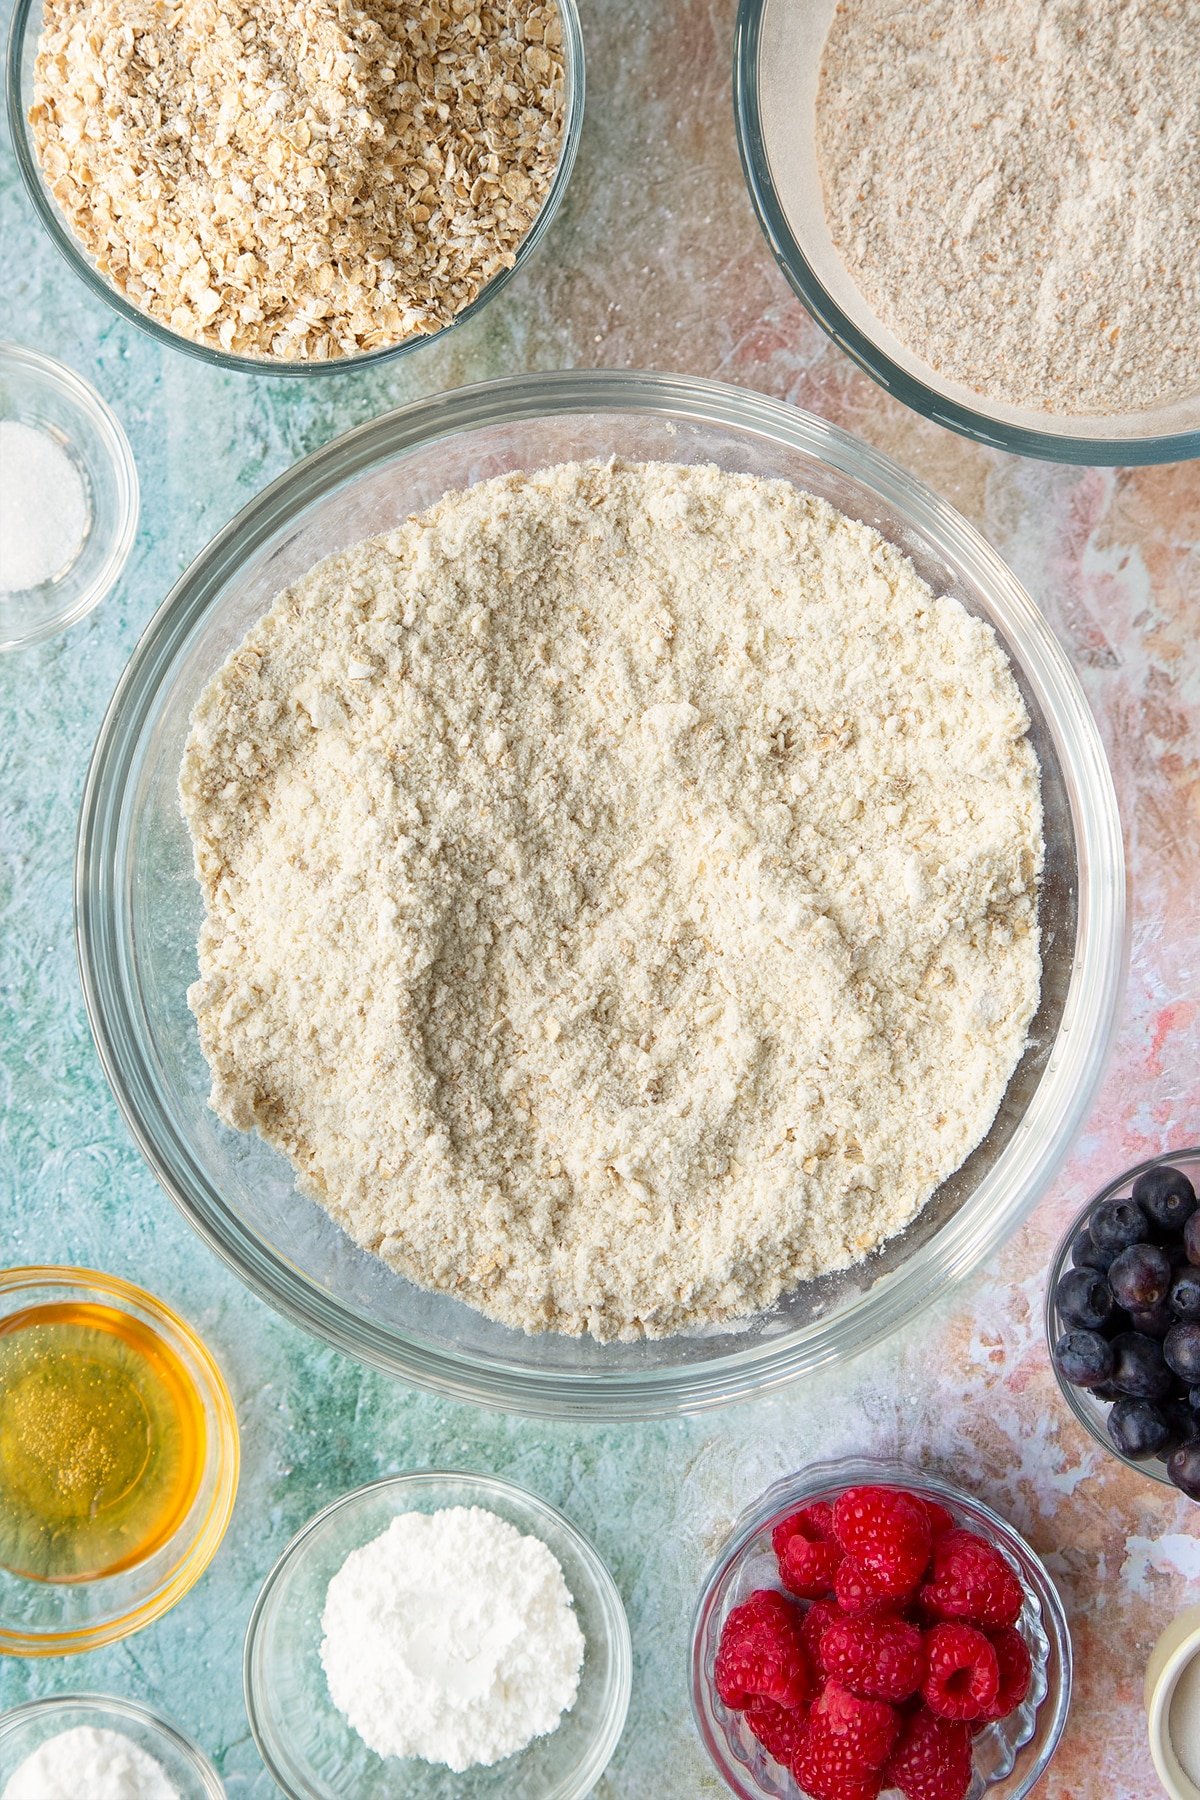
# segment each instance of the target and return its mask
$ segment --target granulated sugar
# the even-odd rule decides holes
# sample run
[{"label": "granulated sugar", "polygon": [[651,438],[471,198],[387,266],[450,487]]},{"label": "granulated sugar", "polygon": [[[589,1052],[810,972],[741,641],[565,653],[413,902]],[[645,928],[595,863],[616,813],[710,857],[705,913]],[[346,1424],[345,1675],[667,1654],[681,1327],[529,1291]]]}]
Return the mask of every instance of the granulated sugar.
[{"label": "granulated sugar", "polygon": [[921,0],[840,0],[824,47],[816,116],[817,147],[829,228],[849,273],[884,325],[941,374],[1002,402],[1078,415],[1148,408],[1200,389],[1200,259],[1196,251],[1200,192],[1200,0]]},{"label": "granulated sugar", "polygon": [[991,629],[927,587],[883,537],[784,483],[670,465],[581,464],[492,480],[320,565],[284,594],[229,659],[198,704],[180,775],[206,907],[192,1004],[221,1118],[282,1148],[303,1184],[357,1240],[410,1278],[526,1330],[655,1337],[755,1311],[801,1280],[853,1263],[907,1224],[987,1131],[1024,1045],[1040,989],[1036,889],[1042,854],[1039,778],[1022,701]]},{"label": "granulated sugar", "polygon": [[156,1759],[122,1732],[91,1726],[76,1726],[45,1739],[19,1764],[6,1783],[1,1800],[182,1800],[179,1790]]}]

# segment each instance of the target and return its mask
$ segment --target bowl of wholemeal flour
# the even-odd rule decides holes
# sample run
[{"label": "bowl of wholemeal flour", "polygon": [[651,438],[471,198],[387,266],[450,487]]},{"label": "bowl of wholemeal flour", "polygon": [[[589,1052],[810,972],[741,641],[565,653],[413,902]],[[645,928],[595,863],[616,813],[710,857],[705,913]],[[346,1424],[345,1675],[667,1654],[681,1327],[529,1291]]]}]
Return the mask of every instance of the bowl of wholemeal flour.
[{"label": "bowl of wholemeal flour", "polygon": [[736,110],[743,164],[762,227],[788,279],[815,318],[862,367],[902,401],[955,430],[1017,452],[1091,464],[1168,461],[1200,454],[1200,362],[1192,323],[1200,306],[1200,268],[1193,250],[1200,200],[1198,13],[1194,0],[1001,0],[990,6],[935,0],[917,9],[894,0],[741,0],[736,57]]},{"label": "bowl of wholemeal flour", "polygon": [[992,1249],[1050,1179],[1097,1076],[1110,1026],[1123,943],[1123,878],[1115,806],[1096,732],[1062,654],[1026,594],[965,522],[885,460],[823,424],[753,395],[671,378],[591,374],[496,383],[376,420],[290,472],[218,538],[167,601],[135,656],[101,733],[84,803],[77,885],[84,988],[105,1065],[144,1151],[188,1217],[258,1290],[298,1320],[366,1359],[447,1391],[531,1410],[638,1414],[699,1406],[772,1385],[887,1332]]},{"label": "bowl of wholemeal flour", "polygon": [[78,274],[121,314],[163,341],[225,367],[296,374],[356,365],[413,348],[473,315],[531,255],[559,209],[574,162],[584,110],[584,52],[574,0],[504,0],[472,7],[394,0],[342,6],[331,0],[197,0],[169,13],[149,0],[18,0],[10,27],[8,116],[26,190],[48,234]]}]

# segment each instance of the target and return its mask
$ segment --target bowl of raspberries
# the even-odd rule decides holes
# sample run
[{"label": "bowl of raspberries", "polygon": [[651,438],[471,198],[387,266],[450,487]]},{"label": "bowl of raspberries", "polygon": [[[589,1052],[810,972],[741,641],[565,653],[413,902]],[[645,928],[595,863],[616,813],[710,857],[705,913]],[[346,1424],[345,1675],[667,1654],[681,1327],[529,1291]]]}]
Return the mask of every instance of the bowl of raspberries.
[{"label": "bowl of raspberries", "polygon": [[743,1800],[961,1800],[1022,1800],[1045,1770],[1065,1726],[1071,1683],[1070,1639],[1060,1599],[1042,1564],[1016,1531],[982,1502],[914,1469],[885,1462],[853,1460],[819,1465],[774,1485],[737,1525],[704,1584],[692,1638],[692,1701],[700,1736],[727,1786]]},{"label": "bowl of raspberries", "polygon": [[1047,1290],[1046,1321],[1052,1363],[1064,1396],[1078,1419],[1102,1446],[1152,1479],[1171,1484],[1194,1501],[1200,1498],[1200,1151],[1184,1150],[1140,1164],[1112,1181],[1086,1205],[1072,1223],[1052,1264]]}]

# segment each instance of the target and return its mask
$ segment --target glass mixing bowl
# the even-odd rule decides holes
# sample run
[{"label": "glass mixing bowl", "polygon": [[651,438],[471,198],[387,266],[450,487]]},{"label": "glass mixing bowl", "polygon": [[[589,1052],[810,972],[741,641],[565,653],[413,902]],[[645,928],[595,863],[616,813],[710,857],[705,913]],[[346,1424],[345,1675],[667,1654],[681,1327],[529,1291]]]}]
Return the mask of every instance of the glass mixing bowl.
[{"label": "glass mixing bowl", "polygon": [[221,368],[289,376],[308,376],[367,366],[438,340],[473,316],[525,266],[560,209],[576,159],[583,122],[585,91],[584,45],[576,0],[556,0],[562,27],[565,84],[563,133],[559,159],[546,198],[528,233],[518,245],[512,266],[500,270],[468,305],[437,333],[416,335],[371,351],[312,362],[225,352],[176,332],[135,305],[102,273],[69,224],[44,177],[28,119],[34,92],[34,71],[44,12],[43,0],[15,0],[7,44],[6,104],[10,133],[20,173],[33,208],[53,244],[76,274],[121,316],[158,341]]},{"label": "glass mixing bowl", "polygon": [[23,1762],[45,1741],[67,1731],[86,1728],[117,1732],[137,1745],[157,1762],[178,1792],[179,1800],[226,1800],[226,1790],[207,1756],[171,1722],[147,1707],[122,1698],[93,1693],[77,1693],[31,1700],[0,1716],[0,1793]]},{"label": "glass mixing bowl", "polygon": [[1093,1195],[1076,1215],[1061,1240],[1050,1267],[1045,1294],[1045,1320],[1049,1358],[1063,1398],[1077,1420],[1105,1452],[1139,1474],[1171,1488],[1164,1457],[1134,1458],[1117,1449],[1106,1430],[1110,1404],[1085,1388],[1075,1387],[1064,1378],[1052,1354],[1060,1336],[1069,1328],[1059,1310],[1056,1297],[1059,1281],[1071,1266],[1071,1250],[1077,1234],[1084,1228],[1098,1204],[1128,1196],[1135,1180],[1150,1169],[1162,1166],[1183,1170],[1200,1195],[1200,1146],[1162,1153],[1120,1173]]},{"label": "glass mixing bowl", "polygon": [[993,400],[939,374],[883,324],[858,289],[835,248],[827,225],[817,161],[814,117],[821,52],[838,0],[740,0],[734,49],[734,91],[737,131],[744,173],[763,232],[784,275],[811,315],[840,348],[892,395],[917,412],[967,436],[1011,452],[1086,465],[1160,463],[1200,456],[1200,391],[1153,408],[1125,415],[1061,415]]},{"label": "glass mixing bowl", "polygon": [[[887,459],[818,419],[749,392],[671,376],[587,372],[520,377],[434,397],[362,426],[303,461],[251,502],[185,573],[147,628],[111,701],[88,775],[77,848],[76,907],[82,982],[100,1055],[126,1119],[160,1180],[201,1234],[258,1292],[292,1319],[361,1359],[456,1397],[544,1415],[643,1417],[699,1408],[772,1387],[858,1351],[912,1317],[984,1259],[1036,1203],[1076,1135],[1104,1060],[1124,963],[1124,873],[1116,800],[1096,727],[1062,650],[1027,594],[993,551],[948,505]],[[184,994],[194,975],[202,904],[175,787],[189,716],[204,685],[281,590],[322,557],[395,524],[452,490],[505,471],[607,456],[715,465],[789,480],[878,529],[907,553],[923,577],[993,623],[1028,705],[1042,770],[1047,854],[1042,907],[1043,993],[1027,1049],[986,1139],[908,1228],[858,1267],[805,1284],[763,1314],[704,1334],[628,1344],[516,1333],[447,1297],[421,1292],[355,1245],[295,1186],[289,1164],[258,1139],[228,1130],[206,1106],[210,1080]]]},{"label": "glass mixing bowl", "polygon": [[742,1800],[802,1800],[803,1789],[755,1740],[742,1715],[727,1708],[715,1690],[715,1658],[728,1613],[759,1587],[780,1587],[770,1535],[773,1525],[790,1513],[821,1500],[831,1502],[848,1487],[863,1484],[897,1486],[947,1507],[957,1526],[982,1537],[1002,1553],[1020,1580],[1026,1597],[1017,1625],[1031,1653],[1033,1676],[1028,1697],[1009,1718],[986,1727],[973,1740],[973,1778],[966,1800],[1022,1800],[1034,1789],[1055,1753],[1069,1713],[1072,1684],[1072,1651],[1068,1625],[1060,1597],[1041,1561],[1012,1526],[983,1502],[937,1478],[900,1463],[853,1458],[821,1463],[775,1483],[739,1519],[709,1572],[700,1595],[693,1630],[691,1680],[693,1714],[705,1748],[730,1790]]},{"label": "glass mixing bowl", "polygon": [[[564,1516],[532,1493],[507,1482],[468,1473],[435,1472],[387,1477],[343,1496],[314,1517],[289,1543],[262,1587],[249,1622],[243,1659],[246,1707],[256,1745],[280,1789],[297,1800],[584,1800],[607,1767],[624,1727],[631,1692],[632,1648],[624,1606],[611,1575],[593,1547]],[[320,1656],[322,1614],[329,1583],[350,1553],[381,1535],[399,1514],[436,1511],[448,1507],[482,1507],[547,1545],[561,1566],[586,1645],[576,1700],[554,1730],[496,1764],[458,1774],[417,1758],[383,1758],[368,1748],[332,1701]]]}]

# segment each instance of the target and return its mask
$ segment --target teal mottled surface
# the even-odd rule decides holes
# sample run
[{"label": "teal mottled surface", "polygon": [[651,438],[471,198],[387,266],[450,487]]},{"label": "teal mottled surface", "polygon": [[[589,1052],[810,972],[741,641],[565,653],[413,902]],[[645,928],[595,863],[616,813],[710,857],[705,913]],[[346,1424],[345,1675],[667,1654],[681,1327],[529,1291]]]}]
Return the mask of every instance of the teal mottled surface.
[{"label": "teal mottled surface", "polygon": [[[42,238],[5,142],[0,163],[3,334],[62,358],[95,384],[124,421],[142,474],[142,521],[135,552],[117,592],[70,634],[0,663],[0,1224],[5,1259],[90,1263],[142,1281],[185,1312],[220,1353],[239,1407],[245,1456],[242,1488],[227,1543],[201,1583],[167,1618],[120,1646],[76,1660],[0,1663],[0,1704],[86,1685],[160,1705],[211,1752],[235,1800],[273,1792],[249,1738],[239,1684],[242,1635],[257,1585],[293,1530],[337,1493],[385,1471],[451,1465],[506,1474],[560,1505],[591,1535],[615,1572],[631,1618],[637,1667],[630,1725],[599,1793],[607,1800],[686,1800],[719,1792],[691,1729],[685,1685],[690,1612],[708,1558],[733,1518],[772,1478],[824,1453],[895,1451],[956,1477],[1011,1515],[1060,1576],[1081,1655],[1074,1722],[1043,1791],[1047,1800],[1148,1800],[1157,1790],[1145,1745],[1140,1677],[1151,1642],[1200,1573],[1194,1509],[1114,1466],[1066,1419],[1046,1363],[1039,1312],[1045,1258],[1071,1208],[1114,1169],[1200,1132],[1197,836],[1200,813],[1195,634],[1200,498],[1196,470],[1086,471],[1020,463],[963,443],[890,403],[828,344],[794,302],[759,236],[739,175],[728,90],[733,0],[588,0],[590,102],[581,159],[565,209],[533,267],[472,323],[390,366],[299,382],[226,375],[156,346],[93,299]],[[311,1341],[265,1310],[196,1240],[143,1167],[105,1085],[84,1018],[71,936],[71,865],[76,813],[91,745],[109,695],[141,630],[181,570],[231,514],[280,470],[346,428],[411,397],[517,369],[600,363],[684,370],[744,382],[827,414],[913,467],[979,524],[1040,598],[1080,670],[1112,751],[1136,880],[1132,972],[1118,1045],[1101,1098],[1068,1169],[1030,1223],[980,1279],[871,1358],[770,1401],[688,1422],[602,1429],[528,1423],[413,1394]]]}]

